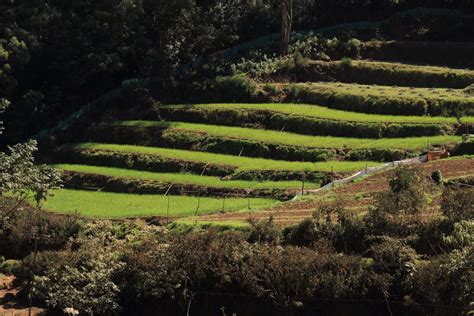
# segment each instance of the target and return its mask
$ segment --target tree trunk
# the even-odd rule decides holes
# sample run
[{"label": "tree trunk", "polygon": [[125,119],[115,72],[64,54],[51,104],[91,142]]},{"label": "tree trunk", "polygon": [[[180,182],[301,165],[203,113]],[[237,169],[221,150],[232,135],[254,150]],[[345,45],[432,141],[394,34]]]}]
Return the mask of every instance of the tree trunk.
[{"label": "tree trunk", "polygon": [[288,55],[288,49],[291,30],[293,16],[293,12],[292,7],[293,0],[281,0],[281,13],[282,17],[281,30],[281,55],[284,56]]}]

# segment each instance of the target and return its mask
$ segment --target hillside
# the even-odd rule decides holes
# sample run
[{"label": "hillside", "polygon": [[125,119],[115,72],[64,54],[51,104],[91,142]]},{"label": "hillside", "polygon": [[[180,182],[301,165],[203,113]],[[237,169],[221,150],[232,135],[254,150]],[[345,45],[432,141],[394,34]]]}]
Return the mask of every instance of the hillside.
[{"label": "hillside", "polygon": [[[311,214],[320,199],[336,194],[351,199],[342,189],[323,195],[304,197],[303,209],[298,201],[275,205],[334,180],[346,177],[355,172],[384,163],[419,156],[432,149],[448,149],[454,155],[473,153],[468,144],[463,144],[461,134],[472,129],[474,122],[474,96],[464,88],[474,83],[474,70],[443,67],[428,56],[416,64],[407,63],[404,58],[388,62],[375,57],[369,60],[347,60],[327,62],[305,59],[299,67],[283,68],[255,77],[255,83],[241,77],[220,78],[211,103],[185,104],[162,104],[145,93],[142,88],[126,87],[125,91],[104,101],[84,119],[75,122],[68,131],[58,134],[54,150],[46,155],[49,162],[62,171],[65,188],[47,201],[45,207],[52,211],[63,213],[78,213],[88,217],[112,218],[150,216],[166,217],[170,220],[191,216],[194,222],[235,219],[245,225],[246,217],[276,215],[264,209],[277,210],[276,216],[281,223],[294,223]],[[474,174],[471,157],[450,162],[464,164],[462,175]],[[447,177],[451,176],[453,167],[447,160],[446,165]],[[218,103],[228,101],[231,94],[236,102]],[[438,51],[443,49],[442,44],[435,44]],[[246,210],[234,216],[229,213]],[[372,178],[359,180],[370,183]],[[381,180],[383,173],[374,177]]]},{"label": "hillside", "polygon": [[464,316],[474,313],[474,8],[470,0],[303,1],[285,0],[115,0],[35,1],[18,0],[0,2],[0,282],[0,315],[206,315],[347,316],[351,315]]}]

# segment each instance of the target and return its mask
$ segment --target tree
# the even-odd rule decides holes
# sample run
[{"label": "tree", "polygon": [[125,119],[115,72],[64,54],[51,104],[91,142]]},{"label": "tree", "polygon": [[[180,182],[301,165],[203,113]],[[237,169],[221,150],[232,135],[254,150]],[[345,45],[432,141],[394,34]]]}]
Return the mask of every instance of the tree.
[{"label": "tree", "polygon": [[421,169],[416,167],[402,166],[396,168],[392,177],[389,182],[390,190],[375,194],[375,208],[379,210],[394,215],[416,215],[420,213],[425,209],[427,202],[427,185]]},{"label": "tree", "polygon": [[289,42],[293,17],[293,0],[281,0],[280,6],[281,8],[281,55],[284,56],[288,55],[289,46]]}]

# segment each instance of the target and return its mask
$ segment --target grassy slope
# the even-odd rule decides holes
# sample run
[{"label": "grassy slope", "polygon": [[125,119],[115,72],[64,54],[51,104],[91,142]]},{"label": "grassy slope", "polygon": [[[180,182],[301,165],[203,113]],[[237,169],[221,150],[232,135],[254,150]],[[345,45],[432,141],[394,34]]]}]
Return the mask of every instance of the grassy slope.
[{"label": "grassy slope", "polygon": [[[116,218],[154,216],[167,216],[168,197],[161,195],[142,195],[88,191],[70,190],[62,189],[54,192],[54,196],[49,198],[43,205],[45,209],[61,213],[71,214],[76,213],[86,217],[103,218]],[[180,196],[169,196],[170,209],[170,217],[194,216],[198,201],[198,197]],[[223,206],[223,199],[215,198],[207,198],[201,197],[199,200],[199,214],[207,214],[221,211]],[[237,198],[225,198],[225,211],[238,211],[247,208],[249,199]],[[276,205],[277,201],[269,199],[262,199],[252,198],[250,201],[251,209],[255,209]]]},{"label": "grassy slope", "polygon": [[[242,104],[237,103],[233,104],[207,104],[185,105],[176,105],[173,107],[192,108],[190,107],[209,109],[209,110],[222,109],[264,110],[286,114],[304,116],[332,120],[374,123],[399,123],[422,124],[453,124],[457,123],[456,118],[452,117],[407,116],[382,115],[353,112],[331,109],[323,106],[302,104],[283,103],[251,104]],[[474,122],[474,117],[464,117],[460,121],[464,123]]]},{"label": "grassy slope", "polygon": [[265,170],[288,171],[343,172],[348,172],[357,171],[369,166],[369,167],[379,165],[375,162],[357,161],[339,161],[317,162],[313,163],[309,162],[301,162],[279,161],[275,160],[258,158],[240,157],[229,155],[183,150],[164,148],[113,144],[83,143],[79,144],[67,145],[74,148],[91,149],[107,150],[119,152],[157,155],[164,158],[206,163],[210,162],[214,164],[238,167],[237,171],[250,170]]},{"label": "grassy slope", "polygon": [[171,129],[178,129],[207,134],[215,137],[245,139],[262,142],[269,143],[316,148],[348,148],[352,149],[385,148],[393,148],[418,150],[426,148],[429,145],[437,145],[452,142],[459,142],[461,137],[455,136],[445,136],[425,137],[403,138],[369,139],[362,139],[338,137],[320,136],[309,136],[283,132],[234,127],[174,122],[144,121],[122,121],[114,123],[118,125],[137,126],[150,126],[167,127]]},{"label": "grassy slope", "polygon": [[[171,183],[195,185],[202,186],[220,188],[262,189],[296,189],[301,186],[301,182],[297,181],[264,181],[260,182],[256,181],[232,180],[221,180],[217,177],[207,176],[201,176],[192,174],[176,173],[158,173],[117,168],[67,164],[57,164],[52,166],[54,167],[63,170],[94,174],[120,178],[131,178],[136,179],[157,181]],[[308,183],[308,187],[317,188],[318,185]]]}]

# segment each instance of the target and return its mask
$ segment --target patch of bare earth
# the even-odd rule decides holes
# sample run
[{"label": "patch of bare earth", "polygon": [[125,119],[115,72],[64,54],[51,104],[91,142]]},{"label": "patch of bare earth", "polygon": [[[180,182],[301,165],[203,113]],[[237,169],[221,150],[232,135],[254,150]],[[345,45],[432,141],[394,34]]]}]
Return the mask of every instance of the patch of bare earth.
[{"label": "patch of bare earth", "polygon": [[[8,276],[0,275],[0,316],[25,316],[29,315],[29,307],[22,304],[18,301],[16,297],[18,290],[14,285],[15,278],[12,276]],[[32,307],[31,311],[31,315],[45,315],[45,310],[37,307]]]},{"label": "patch of bare earth", "polygon": [[[205,221],[217,221],[221,222],[230,221],[245,221],[249,219],[268,219],[271,215],[276,223],[283,226],[293,224],[299,222],[305,218],[311,217],[321,200],[329,200],[339,196],[344,200],[347,208],[358,213],[365,212],[372,201],[372,194],[388,189],[388,179],[394,170],[388,170],[370,176],[364,179],[338,187],[332,190],[324,191],[316,193],[310,200],[297,201],[284,203],[276,207],[255,212],[245,212],[205,215],[198,219]],[[441,160],[422,164],[421,166],[426,176],[430,176],[433,171],[440,170],[445,179],[453,178],[470,175],[474,175],[474,159],[470,158],[462,159]],[[438,211],[437,206],[438,204],[436,198],[434,204],[430,206],[426,215],[428,217],[433,217]]]}]

